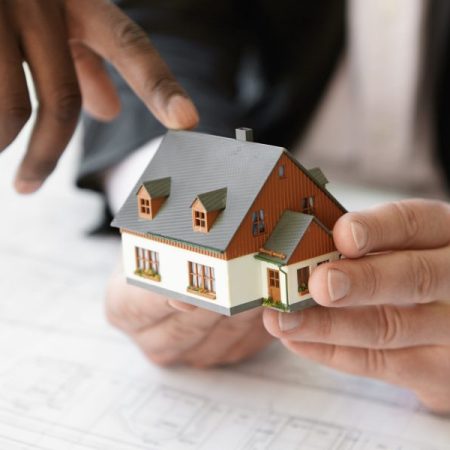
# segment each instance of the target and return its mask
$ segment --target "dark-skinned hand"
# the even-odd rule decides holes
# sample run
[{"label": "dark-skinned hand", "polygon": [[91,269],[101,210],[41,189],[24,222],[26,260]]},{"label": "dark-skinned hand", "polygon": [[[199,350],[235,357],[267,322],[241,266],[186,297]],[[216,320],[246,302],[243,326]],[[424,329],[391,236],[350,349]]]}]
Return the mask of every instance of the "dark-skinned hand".
[{"label": "dark-skinned hand", "polygon": [[0,152],[13,142],[30,117],[32,109],[23,66],[23,62],[28,63],[34,82],[39,104],[36,121],[25,156],[16,175],[15,186],[19,193],[30,193],[37,190],[53,170],[75,130],[82,104],[89,113],[100,120],[112,120],[120,112],[120,102],[116,91],[103,66],[104,59],[114,66],[160,122],[171,129],[192,128],[198,123],[198,115],[196,109],[159,55],[142,29],[128,18],[118,7],[106,0],[0,0]]}]

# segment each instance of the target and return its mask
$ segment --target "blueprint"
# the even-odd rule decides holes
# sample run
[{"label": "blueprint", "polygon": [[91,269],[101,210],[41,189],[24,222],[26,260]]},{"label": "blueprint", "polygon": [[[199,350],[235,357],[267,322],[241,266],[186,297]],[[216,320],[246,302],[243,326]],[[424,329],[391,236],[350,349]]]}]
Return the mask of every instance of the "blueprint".
[{"label": "blueprint", "polygon": [[150,364],[127,338],[107,324],[103,315],[103,300],[106,281],[119,256],[119,243],[116,237],[90,237],[86,231],[94,226],[101,200],[89,194],[75,191],[71,186],[77,153],[73,146],[52,178],[40,194],[24,199],[14,194],[10,185],[20,152],[19,145],[0,158],[0,395],[0,450],[128,450],[151,449],[327,450],[450,450],[450,420],[426,414],[410,392],[378,382],[341,374],[295,357],[276,343],[255,358],[235,367],[206,371],[183,368],[162,369]]}]

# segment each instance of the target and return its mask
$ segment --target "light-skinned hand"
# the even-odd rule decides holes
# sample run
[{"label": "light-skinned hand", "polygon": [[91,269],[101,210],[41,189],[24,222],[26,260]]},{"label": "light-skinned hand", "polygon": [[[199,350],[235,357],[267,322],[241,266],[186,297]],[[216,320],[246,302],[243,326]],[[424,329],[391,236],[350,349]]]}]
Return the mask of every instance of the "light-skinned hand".
[{"label": "light-skinned hand", "polygon": [[122,273],[115,273],[110,280],[106,302],[106,315],[110,322],[130,336],[150,360],[159,365],[168,365],[180,363],[202,368],[236,363],[253,355],[268,345],[273,339],[264,328],[262,321],[262,309],[258,308],[229,317],[160,296],[154,293],[127,284]]},{"label": "light-skinned hand", "polygon": [[347,259],[318,266],[310,277],[309,288],[315,300],[325,307],[316,307],[296,313],[280,313],[270,310],[264,311],[264,323],[270,333],[281,340],[286,347],[298,355],[349,373],[376,378],[411,389],[430,410],[439,413],[450,413],[450,205],[438,201],[410,200],[385,205],[362,212],[345,214],[336,224],[333,233],[337,248]]},{"label": "light-skinned hand", "polygon": [[9,0],[0,2],[0,151],[4,150],[15,139],[30,117],[31,105],[23,67],[23,61],[28,63],[35,84],[39,105],[36,123],[24,158],[16,175],[15,186],[20,193],[30,193],[36,191],[52,171],[74,132],[82,103],[87,111],[100,120],[112,120],[120,111],[119,98],[114,86],[103,66],[103,60],[110,62],[118,71],[161,123],[171,129],[192,128],[198,123],[198,115],[196,109],[150,42],[146,34],[111,2],[106,0]]}]

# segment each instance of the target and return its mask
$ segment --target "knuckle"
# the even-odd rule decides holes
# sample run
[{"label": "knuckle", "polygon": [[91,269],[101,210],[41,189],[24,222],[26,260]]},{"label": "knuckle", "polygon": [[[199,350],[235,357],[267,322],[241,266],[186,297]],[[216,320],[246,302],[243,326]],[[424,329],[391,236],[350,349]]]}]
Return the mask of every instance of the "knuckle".
[{"label": "knuckle", "polygon": [[421,228],[422,222],[420,216],[417,211],[413,206],[406,202],[394,202],[393,205],[397,213],[400,223],[401,230],[404,237],[404,246],[406,247],[415,241]]},{"label": "knuckle", "polygon": [[433,267],[427,257],[419,252],[408,252],[410,285],[412,290],[412,297],[418,301],[425,301],[430,300],[430,295],[432,291],[432,288],[436,281],[436,278]]},{"label": "knuckle", "polygon": [[377,331],[376,344],[378,348],[387,348],[392,347],[400,342],[401,337],[404,331],[403,317],[398,309],[394,307],[383,305],[376,306],[375,328]]},{"label": "knuckle", "polygon": [[[333,314],[331,310],[327,308],[320,308],[320,314],[317,315],[318,324],[317,325],[317,333],[321,338],[326,339],[332,336],[333,332],[333,325],[332,314]],[[304,315],[308,314],[305,311]]]},{"label": "knuckle", "polygon": [[48,176],[55,168],[57,163],[57,159],[53,158],[45,157],[47,158],[39,158],[32,162],[32,167],[29,169],[32,174],[28,177],[32,179],[36,177],[41,178]]},{"label": "knuckle", "polygon": [[180,87],[177,82],[168,72],[163,72],[165,73],[160,74],[155,77],[152,77],[147,80],[145,87],[146,90],[152,94],[156,94],[160,93],[164,94],[169,98],[177,93],[181,94]]},{"label": "knuckle", "polygon": [[77,84],[72,84],[55,91],[55,93],[46,106],[55,120],[61,123],[72,123],[78,119],[82,103],[82,98]]},{"label": "knuckle", "polygon": [[21,179],[26,180],[32,180],[30,181],[45,179],[54,169],[57,163],[57,157],[52,157],[51,153],[42,156],[38,155],[26,156],[19,170],[19,175]]},{"label": "knuckle", "polygon": [[385,372],[387,367],[386,354],[384,350],[370,349],[365,349],[364,354],[363,365],[365,373],[374,375],[377,374],[381,374]]},{"label": "knuckle", "polygon": [[362,273],[362,277],[364,288],[365,293],[368,299],[374,298],[379,290],[382,278],[380,273],[378,269],[371,263],[367,261],[361,261],[360,265]]},{"label": "knuckle", "polygon": [[143,46],[147,46],[149,42],[148,38],[146,34],[142,29],[142,28],[135,23],[124,17],[119,19],[114,23],[112,28],[114,38],[115,36],[116,44],[121,50],[127,50],[136,48],[140,48]]},{"label": "knuckle", "polygon": [[27,123],[31,116],[32,110],[30,105],[15,105],[4,109],[1,114],[2,118],[2,121],[7,121],[9,125],[17,129],[20,129]]},{"label": "knuckle", "polygon": [[323,347],[323,355],[324,363],[327,365],[333,366],[339,360],[338,347],[335,345],[327,345]]}]

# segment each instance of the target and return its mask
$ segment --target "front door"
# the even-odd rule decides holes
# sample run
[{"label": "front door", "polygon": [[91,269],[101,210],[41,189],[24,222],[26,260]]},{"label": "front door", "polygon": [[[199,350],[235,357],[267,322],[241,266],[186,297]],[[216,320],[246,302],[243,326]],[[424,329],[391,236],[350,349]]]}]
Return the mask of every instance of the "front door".
[{"label": "front door", "polygon": [[280,292],[280,280],[279,271],[277,270],[268,269],[268,289],[269,297],[273,299],[272,300],[276,302],[280,302],[281,301]]}]

